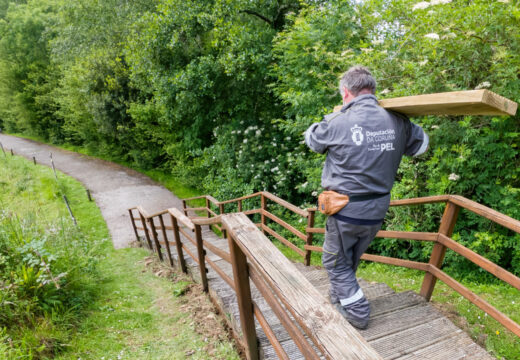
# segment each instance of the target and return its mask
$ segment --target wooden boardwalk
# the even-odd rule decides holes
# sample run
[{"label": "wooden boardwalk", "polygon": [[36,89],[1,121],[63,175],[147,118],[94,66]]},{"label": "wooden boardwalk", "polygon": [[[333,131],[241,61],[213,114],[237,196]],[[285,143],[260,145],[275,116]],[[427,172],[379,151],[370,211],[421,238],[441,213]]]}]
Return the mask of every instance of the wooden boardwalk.
[{"label": "wooden boardwalk", "polygon": [[[413,291],[395,293],[388,285],[381,283],[369,283],[360,279],[360,284],[371,305],[372,312],[369,328],[358,331],[384,359],[412,360],[427,359],[449,360],[466,359],[485,360],[494,358],[478,345],[464,332],[455,325],[429,303]],[[239,338],[241,333],[238,307],[236,297],[232,289],[212,268],[208,267],[209,294],[225,316],[228,323]],[[302,355],[259,292],[252,286],[253,299],[261,309],[285,350],[291,359],[304,359]],[[297,267],[306,278],[323,294],[328,294],[329,281],[324,269],[297,263]],[[274,359],[278,358],[259,324],[255,323],[260,346],[260,357],[264,359]],[[202,234],[202,238],[228,253],[228,240],[220,238],[204,225]],[[223,270],[232,278],[232,268],[230,264],[207,249],[207,257]],[[197,263],[185,254],[188,270],[196,282],[200,280],[200,273]],[[183,236],[182,242],[196,255],[196,247]],[[176,263],[178,259],[175,246],[171,245],[172,257]],[[158,233],[161,244],[165,240]]]}]

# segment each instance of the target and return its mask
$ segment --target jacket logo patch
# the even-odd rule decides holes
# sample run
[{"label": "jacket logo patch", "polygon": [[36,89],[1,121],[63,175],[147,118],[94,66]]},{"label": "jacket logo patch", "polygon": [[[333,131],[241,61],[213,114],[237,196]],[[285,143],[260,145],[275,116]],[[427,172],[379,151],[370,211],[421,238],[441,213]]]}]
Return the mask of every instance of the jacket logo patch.
[{"label": "jacket logo patch", "polygon": [[352,135],[352,139],[357,146],[361,145],[363,143],[364,137],[362,130],[363,130],[361,126],[360,128],[356,123],[355,126],[351,128]]}]

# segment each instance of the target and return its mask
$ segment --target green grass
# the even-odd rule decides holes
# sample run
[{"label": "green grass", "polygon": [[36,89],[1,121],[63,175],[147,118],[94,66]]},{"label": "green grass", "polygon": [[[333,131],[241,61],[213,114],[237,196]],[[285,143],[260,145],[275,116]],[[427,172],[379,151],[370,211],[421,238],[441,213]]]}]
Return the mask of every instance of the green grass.
[{"label": "green grass", "polygon": [[[81,234],[88,241],[95,245],[95,251],[82,252],[81,257],[94,257],[96,271],[86,271],[82,296],[89,301],[86,305],[80,302],[77,308],[61,308],[36,316],[29,316],[32,320],[27,323],[17,323],[0,330],[0,359],[41,359],[45,358],[68,359],[179,359],[187,358],[202,359],[239,359],[238,355],[224,330],[211,336],[201,331],[193,309],[187,306],[194,298],[193,283],[183,277],[171,275],[167,278],[156,276],[144,261],[150,253],[143,249],[113,249],[105,222],[94,202],[89,202],[84,188],[77,181],[58,172],[58,183],[51,169],[37,165],[20,157],[0,154],[0,198],[1,216],[15,219],[22,227],[33,223],[42,234],[55,233],[59,236],[65,231],[75,232],[61,195],[66,193],[73,212],[77,219]],[[210,313],[211,307],[205,295],[194,297],[205,318]],[[222,329],[214,319],[215,329]]]},{"label": "green grass", "polygon": [[[186,293],[191,283],[183,278],[164,278],[156,276],[146,268],[143,259],[150,253],[143,249],[123,249],[115,251],[99,264],[99,269],[103,276],[100,280],[98,300],[92,304],[85,319],[81,323],[73,339],[69,345],[69,350],[56,358],[61,360],[72,359],[182,359],[189,357],[195,359],[240,359],[229,341],[205,340],[204,335],[197,332],[197,325],[192,319],[192,314],[185,312],[182,307],[191,300]],[[210,348],[215,350],[212,355],[207,354]]]}]

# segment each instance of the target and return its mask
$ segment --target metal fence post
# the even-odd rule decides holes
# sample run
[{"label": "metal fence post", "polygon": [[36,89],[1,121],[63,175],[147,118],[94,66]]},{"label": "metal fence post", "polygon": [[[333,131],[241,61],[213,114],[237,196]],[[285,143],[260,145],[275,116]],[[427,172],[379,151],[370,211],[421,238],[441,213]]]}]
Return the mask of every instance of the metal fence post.
[{"label": "metal fence post", "polygon": [[[444,211],[438,233],[443,234],[449,237],[453,234],[454,227],[455,227],[460,207],[448,201]],[[431,273],[427,272],[424,277],[420,292],[420,295],[424,297],[428,301],[430,300],[437,280]],[[446,247],[436,241],[433,248],[429,263],[440,269],[442,266],[446,251]]]}]

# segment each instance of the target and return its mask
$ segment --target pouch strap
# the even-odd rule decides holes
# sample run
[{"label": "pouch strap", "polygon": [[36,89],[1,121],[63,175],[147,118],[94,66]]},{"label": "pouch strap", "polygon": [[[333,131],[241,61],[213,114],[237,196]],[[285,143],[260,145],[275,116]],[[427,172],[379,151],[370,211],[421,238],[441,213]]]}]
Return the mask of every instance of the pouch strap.
[{"label": "pouch strap", "polygon": [[369,200],[371,200],[383,197],[389,194],[389,192],[385,193],[375,193],[356,195],[349,195],[349,201],[352,202],[359,202]]}]

